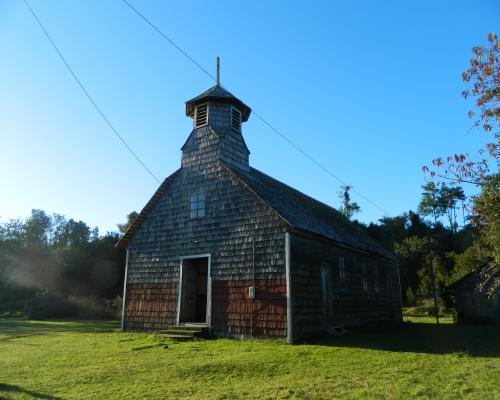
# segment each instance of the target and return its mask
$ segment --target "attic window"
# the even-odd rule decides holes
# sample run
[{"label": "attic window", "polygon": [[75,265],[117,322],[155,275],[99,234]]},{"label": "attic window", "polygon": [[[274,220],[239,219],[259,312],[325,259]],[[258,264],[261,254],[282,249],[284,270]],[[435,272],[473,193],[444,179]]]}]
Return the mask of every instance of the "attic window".
[{"label": "attic window", "polygon": [[241,113],[238,109],[234,108],[232,108],[231,121],[231,125],[232,129],[238,132],[241,132]]},{"label": "attic window", "polygon": [[200,105],[195,108],[195,127],[197,128],[208,124],[208,104],[206,103],[201,105]]},{"label": "attic window", "polygon": [[189,207],[189,217],[192,218],[200,218],[205,216],[205,203],[206,197],[204,193],[198,193],[200,194],[195,194],[190,196]]}]

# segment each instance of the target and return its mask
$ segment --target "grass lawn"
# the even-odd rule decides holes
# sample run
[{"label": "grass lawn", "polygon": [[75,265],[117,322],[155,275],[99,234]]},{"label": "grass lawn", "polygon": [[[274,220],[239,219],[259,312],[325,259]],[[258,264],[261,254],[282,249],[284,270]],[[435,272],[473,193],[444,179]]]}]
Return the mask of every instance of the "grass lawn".
[{"label": "grass lawn", "polygon": [[118,332],[118,322],[72,321],[59,322],[0,319],[0,400],[11,399],[234,399],[242,398],[263,399],[330,399],[334,398],[393,399],[431,398],[442,399],[500,399],[500,328],[486,327],[463,327],[447,323],[437,326],[426,320],[421,323],[413,316],[402,328],[383,332],[361,332],[308,344],[292,346],[282,342],[267,340],[204,340],[180,343],[168,343],[168,349],[155,335]]}]

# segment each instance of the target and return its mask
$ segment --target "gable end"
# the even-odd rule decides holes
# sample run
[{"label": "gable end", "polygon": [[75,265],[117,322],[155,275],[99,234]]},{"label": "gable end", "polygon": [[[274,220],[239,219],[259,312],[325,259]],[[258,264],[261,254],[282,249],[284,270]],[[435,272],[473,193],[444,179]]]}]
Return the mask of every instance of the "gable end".
[{"label": "gable end", "polygon": [[141,211],[137,217],[129,227],[122,237],[120,239],[115,246],[115,248],[122,249],[126,249],[129,242],[140,226],[163,195],[170,186],[175,178],[177,177],[181,169],[179,169],[165,179],[148,202]]}]

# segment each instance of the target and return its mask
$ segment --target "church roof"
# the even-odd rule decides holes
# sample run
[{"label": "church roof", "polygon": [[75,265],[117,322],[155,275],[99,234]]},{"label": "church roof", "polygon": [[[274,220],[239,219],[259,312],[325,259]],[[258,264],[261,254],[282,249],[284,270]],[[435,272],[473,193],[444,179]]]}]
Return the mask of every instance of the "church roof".
[{"label": "church roof", "polygon": [[[398,260],[393,254],[368,236],[368,234],[351,222],[337,210],[251,167],[248,171],[235,168],[223,163],[228,170],[265,203],[282,217],[288,225],[297,230],[323,237],[345,245],[363,250],[397,262]],[[164,181],[117,244],[116,248],[126,248],[129,241],[154,207],[170,186],[172,182],[179,173],[180,169],[168,177]]]},{"label": "church roof", "polygon": [[228,169],[257,195],[262,200],[277,212],[292,228],[311,233],[350,246],[358,248],[394,261],[398,261],[394,255],[368,236],[362,229],[351,222],[337,210],[251,167],[248,172],[225,165]]},{"label": "church roof", "polygon": [[201,104],[208,101],[215,101],[233,104],[236,107],[242,112],[242,121],[245,122],[247,121],[249,117],[251,112],[251,108],[249,107],[231,93],[219,85],[215,85],[199,95],[186,102],[186,115],[192,117],[194,114],[194,109],[196,105]]}]

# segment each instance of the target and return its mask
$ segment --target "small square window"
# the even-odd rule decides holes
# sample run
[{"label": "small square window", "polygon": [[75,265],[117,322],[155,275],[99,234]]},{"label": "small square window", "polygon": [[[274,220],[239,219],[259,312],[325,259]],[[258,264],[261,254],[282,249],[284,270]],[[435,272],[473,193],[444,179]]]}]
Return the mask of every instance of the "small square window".
[{"label": "small square window", "polygon": [[204,193],[198,193],[200,194],[195,194],[190,196],[189,205],[189,217],[192,218],[197,218],[204,217],[205,215],[205,203],[206,197]]}]

